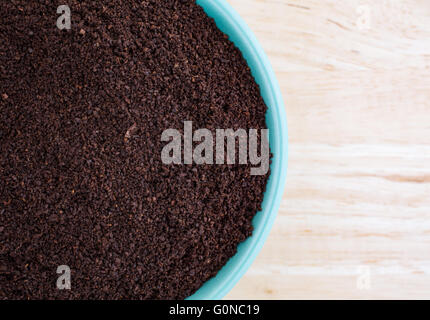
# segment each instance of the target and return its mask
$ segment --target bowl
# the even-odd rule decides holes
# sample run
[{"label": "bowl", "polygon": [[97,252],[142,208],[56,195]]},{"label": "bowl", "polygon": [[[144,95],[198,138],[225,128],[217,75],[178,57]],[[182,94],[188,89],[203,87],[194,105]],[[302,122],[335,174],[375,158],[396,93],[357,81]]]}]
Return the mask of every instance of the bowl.
[{"label": "bowl", "polygon": [[286,115],[279,85],[268,59],[253,33],[234,9],[224,0],[197,0],[197,4],[201,5],[205,12],[214,19],[219,29],[229,36],[230,40],[240,49],[249,66],[256,81],[260,87],[262,96],[268,108],[266,119],[269,130],[269,138],[271,150],[274,156],[272,160],[270,175],[262,206],[262,211],[257,213],[253,220],[254,231],[252,236],[238,246],[237,252],[218,273],[215,277],[209,280],[194,294],[187,299],[192,300],[215,300],[222,299],[234,286],[246,272],[259,253],[268,236],[276,217],[284,190],[287,170],[288,140]]}]

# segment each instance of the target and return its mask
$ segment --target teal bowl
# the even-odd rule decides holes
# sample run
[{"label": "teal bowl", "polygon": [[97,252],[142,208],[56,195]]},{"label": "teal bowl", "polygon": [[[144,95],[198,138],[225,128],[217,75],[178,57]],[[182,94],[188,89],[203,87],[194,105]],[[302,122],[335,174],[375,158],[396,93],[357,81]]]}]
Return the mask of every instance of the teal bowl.
[{"label": "teal bowl", "polygon": [[238,252],[227,263],[216,276],[208,281],[193,295],[187,299],[194,300],[213,300],[221,299],[229,292],[245,273],[257,256],[268,236],[276,217],[284,190],[287,170],[288,143],[287,124],[285,110],[278,82],[268,59],[253,33],[241,18],[225,0],[196,0],[208,15],[214,19],[219,29],[229,36],[230,40],[240,49],[249,66],[256,81],[260,87],[262,96],[268,108],[266,119],[269,130],[269,135],[271,150],[274,156],[271,166],[271,172],[263,202],[262,211],[258,213],[253,220],[254,231],[252,236],[238,246]]}]

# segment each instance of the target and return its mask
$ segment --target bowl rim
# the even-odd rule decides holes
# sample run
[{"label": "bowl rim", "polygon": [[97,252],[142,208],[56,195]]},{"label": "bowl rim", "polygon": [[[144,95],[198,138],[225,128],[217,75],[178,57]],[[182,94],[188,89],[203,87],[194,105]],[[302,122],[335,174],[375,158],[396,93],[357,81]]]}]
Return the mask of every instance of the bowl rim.
[{"label": "bowl rim", "polygon": [[239,245],[237,252],[218,273],[215,277],[208,280],[192,295],[186,299],[193,300],[218,300],[223,298],[245,274],[261,250],[268,236],[276,218],[284,191],[286,180],[288,161],[288,134],[286,114],[279,84],[269,60],[254,34],[237,12],[224,0],[197,0],[197,4],[201,5],[207,14],[215,19],[217,25],[235,44],[239,48],[251,69],[251,71],[260,87],[265,102],[269,109],[266,117],[272,124],[269,129],[271,151],[274,155],[271,165],[271,171],[262,206],[263,210],[257,213],[253,220],[254,231],[252,236]]}]

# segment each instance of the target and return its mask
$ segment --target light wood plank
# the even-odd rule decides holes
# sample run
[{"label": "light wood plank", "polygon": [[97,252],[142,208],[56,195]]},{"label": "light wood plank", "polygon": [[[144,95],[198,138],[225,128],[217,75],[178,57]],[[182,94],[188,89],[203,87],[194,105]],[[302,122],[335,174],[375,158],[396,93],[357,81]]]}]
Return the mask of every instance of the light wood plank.
[{"label": "light wood plank", "polygon": [[269,56],[279,80],[285,101],[290,133],[290,155],[287,187],[275,226],[259,257],[245,276],[226,298],[235,299],[308,299],[430,298],[430,2],[426,0],[380,0],[376,1],[354,0],[228,0],[254,31]]}]

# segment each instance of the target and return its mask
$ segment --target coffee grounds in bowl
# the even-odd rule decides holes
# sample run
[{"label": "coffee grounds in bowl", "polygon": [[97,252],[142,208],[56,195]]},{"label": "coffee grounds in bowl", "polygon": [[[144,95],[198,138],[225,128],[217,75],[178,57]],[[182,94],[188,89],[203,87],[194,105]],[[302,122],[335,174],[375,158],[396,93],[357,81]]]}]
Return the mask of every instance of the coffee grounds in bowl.
[{"label": "coffee grounds in bowl", "polygon": [[[266,107],[249,69],[240,52],[195,2],[182,0],[40,1],[15,0],[0,2],[0,295],[0,299],[182,299],[191,295],[218,272],[236,252],[238,245],[252,234],[252,219],[260,209],[269,173],[262,176],[250,176],[251,165],[165,165],[161,160],[161,152],[166,143],[161,141],[162,132],[170,127],[182,131],[185,121],[193,121],[193,128],[265,129]],[[56,24],[58,18],[57,7],[66,3],[71,8],[71,29],[60,30]],[[59,290],[57,268],[64,265],[71,269],[71,290]]]}]

